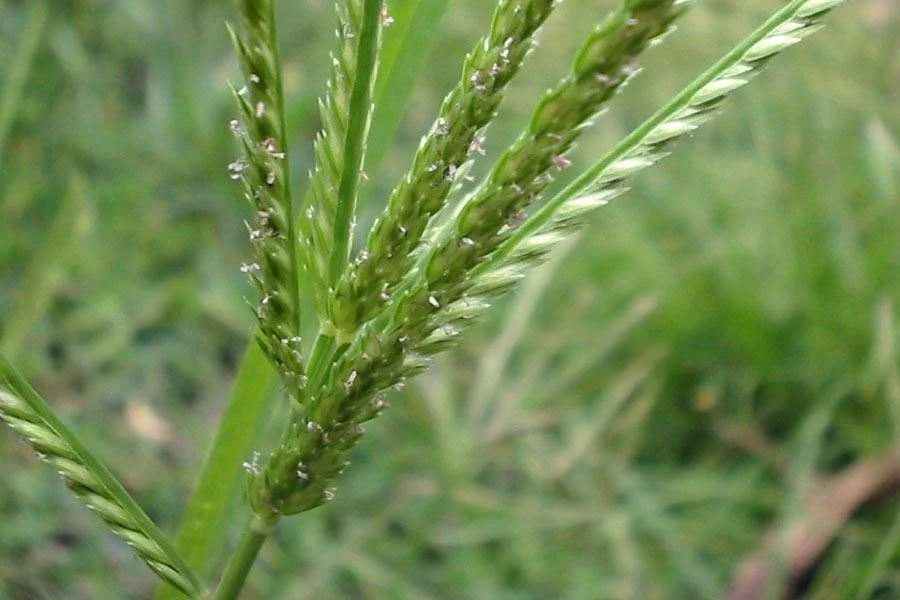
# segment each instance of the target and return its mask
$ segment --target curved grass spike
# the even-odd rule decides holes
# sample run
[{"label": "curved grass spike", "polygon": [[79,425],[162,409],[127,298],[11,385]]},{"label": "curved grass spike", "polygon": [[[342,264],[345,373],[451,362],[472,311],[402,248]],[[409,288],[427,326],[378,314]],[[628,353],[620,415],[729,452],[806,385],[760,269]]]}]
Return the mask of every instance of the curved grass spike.
[{"label": "curved grass spike", "polygon": [[554,0],[501,0],[494,12],[490,32],[478,42],[465,61],[460,81],[444,100],[435,123],[421,142],[409,170],[392,193],[387,207],[370,232],[366,246],[337,284],[330,312],[331,323],[325,330],[334,329],[340,343],[349,341],[358,327],[374,315],[412,265],[410,254],[418,245],[429,220],[445,206],[447,199],[465,171],[470,157],[481,152],[484,129],[494,118],[508,84],[517,73],[533,46],[535,36],[558,2]]},{"label": "curved grass spike", "polygon": [[43,460],[54,467],[64,479],[68,487],[111,528],[113,532],[125,541],[158,576],[192,598],[200,598],[204,587],[164,535],[148,517],[109,470],[89,452],[55,415],[49,406],[4,357],[0,356],[0,418],[28,441]]},{"label": "curved grass spike", "polygon": [[338,21],[336,30],[337,46],[331,55],[332,71],[326,86],[326,94],[318,101],[322,127],[314,142],[315,167],[310,176],[310,183],[303,209],[297,220],[298,230],[301,240],[299,254],[305,289],[309,289],[320,317],[324,315],[328,295],[329,265],[333,249],[334,221],[338,203],[338,192],[344,167],[344,148],[350,116],[350,104],[357,71],[356,61],[359,46],[363,8],[361,0],[342,0],[334,3]]},{"label": "curved grass spike", "polygon": [[559,240],[581,224],[585,215],[627,191],[627,182],[630,177],[666,156],[669,148],[673,143],[690,134],[714,116],[716,111],[728,95],[744,86],[767,65],[770,59],[820,28],[819,19],[845,0],[795,0],[779,11],[653,115],[522,223],[478,271],[484,277],[491,277],[502,271],[515,271],[515,263],[531,263],[547,253]]},{"label": "curved grass spike", "polygon": [[249,276],[259,295],[259,305],[254,309],[259,324],[256,341],[276,367],[289,394],[297,398],[306,381],[301,350],[298,263],[286,144],[282,77],[277,45],[273,0],[241,0],[239,4],[241,17],[242,34],[229,27],[246,84],[234,93],[243,121],[231,120],[230,127],[240,143],[244,156],[228,165],[230,178],[243,182],[244,194],[254,212],[252,222],[247,225],[256,260],[243,265],[240,269]]}]

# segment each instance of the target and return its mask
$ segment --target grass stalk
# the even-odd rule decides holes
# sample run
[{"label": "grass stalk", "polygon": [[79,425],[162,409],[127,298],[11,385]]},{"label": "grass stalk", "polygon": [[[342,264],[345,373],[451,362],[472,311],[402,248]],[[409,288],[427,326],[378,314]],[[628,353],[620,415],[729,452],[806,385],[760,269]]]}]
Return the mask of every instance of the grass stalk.
[{"label": "grass stalk", "polygon": [[234,552],[229,559],[224,571],[223,576],[213,596],[213,600],[236,600],[244,586],[247,577],[261,549],[277,522],[266,522],[254,515],[244,531]]},{"label": "grass stalk", "polygon": [[[230,521],[228,508],[246,480],[246,474],[239,465],[251,455],[260,430],[270,414],[270,400],[276,397],[277,376],[262,351],[255,343],[251,343],[242,360],[228,402],[182,518],[176,539],[177,547],[190,566],[202,574],[209,573],[211,561],[224,544],[228,531],[226,524]],[[156,600],[174,600],[178,597],[170,587],[161,587],[156,594]]]},{"label": "grass stalk", "polygon": [[352,233],[355,220],[358,189],[362,174],[366,143],[371,120],[372,100],[380,41],[383,1],[379,0],[364,0],[362,22],[356,65],[356,74],[349,106],[349,119],[343,149],[343,167],[337,201],[332,253],[329,272],[329,283],[333,286],[343,272],[349,257]]}]

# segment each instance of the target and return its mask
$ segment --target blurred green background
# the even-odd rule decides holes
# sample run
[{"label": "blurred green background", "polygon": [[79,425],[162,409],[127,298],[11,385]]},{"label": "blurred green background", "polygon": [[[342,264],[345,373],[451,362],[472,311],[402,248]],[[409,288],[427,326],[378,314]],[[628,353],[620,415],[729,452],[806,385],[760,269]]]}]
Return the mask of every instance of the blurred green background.
[{"label": "blurred green background", "polygon": [[[728,105],[724,114],[662,164],[638,178],[632,193],[599,212],[576,244],[568,246],[468,336],[467,342],[394,400],[387,416],[372,425],[331,505],[282,524],[250,579],[246,598],[725,598],[746,561],[769,542],[762,564],[772,575],[766,598],[781,598],[791,578],[792,532],[811,520],[820,547],[790,593],[812,599],[900,599],[900,519],[896,449],[900,434],[900,7],[891,0],[855,0],[829,17],[826,30],[790,52]],[[174,530],[223,405],[252,323],[242,297],[252,295],[237,267],[248,255],[242,220],[248,212],[224,167],[237,154],[226,124],[234,112],[225,83],[236,72],[223,22],[235,13],[228,0],[0,0],[0,344],[168,532]],[[0,598],[147,598],[156,582],[149,571],[83,507],[8,429],[0,429]],[[574,157],[577,167],[596,157],[782,3],[705,0],[644,61],[645,69],[597,124]],[[404,113],[377,122],[363,221],[376,214],[457,75],[464,52],[488,26],[491,1],[455,0],[418,49],[424,66]],[[294,168],[298,185],[305,180],[332,38],[330,1],[279,1]],[[565,73],[573,48],[614,1],[567,0],[553,19],[490,135],[494,154],[519,131],[540,90]],[[839,476],[881,467],[884,486],[840,505],[861,483]],[[848,513],[833,531],[825,525],[821,506]],[[398,16],[413,1],[392,0]],[[245,508],[237,506],[234,525],[243,524]]]}]

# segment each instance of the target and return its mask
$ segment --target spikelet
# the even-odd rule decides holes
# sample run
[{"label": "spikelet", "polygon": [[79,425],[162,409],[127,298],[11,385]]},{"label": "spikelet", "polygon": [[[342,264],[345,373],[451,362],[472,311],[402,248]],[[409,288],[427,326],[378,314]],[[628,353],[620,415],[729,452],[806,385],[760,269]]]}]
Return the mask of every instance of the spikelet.
[{"label": "spikelet", "polygon": [[259,295],[259,301],[254,311],[258,321],[257,342],[276,367],[288,392],[296,397],[305,385],[304,363],[301,354],[298,271],[285,133],[282,82],[277,47],[272,0],[241,0],[242,34],[229,27],[246,84],[234,93],[241,115],[241,120],[234,119],[229,125],[239,142],[244,155],[228,166],[229,176],[242,184],[244,194],[254,213],[247,227],[255,255],[254,260],[241,266],[241,271],[248,275]]},{"label": "spikelet", "polygon": [[509,83],[517,73],[533,46],[536,34],[557,3],[553,0],[501,0],[494,13],[490,32],[477,43],[466,59],[460,81],[443,101],[438,117],[420,144],[409,170],[392,193],[387,207],[370,232],[366,246],[338,283],[330,313],[331,325],[340,341],[349,339],[358,327],[376,313],[412,265],[411,253],[418,246],[428,221],[445,206],[447,199],[467,170],[470,159],[481,153],[485,127],[493,120]]},{"label": "spikelet", "polygon": [[174,548],[107,469],[89,453],[53,414],[51,409],[6,361],[0,356],[0,418],[30,443],[41,459],[53,466],[63,478],[67,486],[121,538],[125,541],[156,574],[192,598],[199,597],[203,586]]}]

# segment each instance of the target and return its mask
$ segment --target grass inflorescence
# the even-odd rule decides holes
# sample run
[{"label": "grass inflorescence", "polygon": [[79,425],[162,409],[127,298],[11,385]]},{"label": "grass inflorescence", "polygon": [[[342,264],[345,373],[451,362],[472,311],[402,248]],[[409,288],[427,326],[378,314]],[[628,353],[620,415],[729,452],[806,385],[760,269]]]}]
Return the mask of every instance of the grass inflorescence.
[{"label": "grass inflorescence", "polygon": [[[583,41],[567,74],[538,100],[527,126],[468,191],[472,164],[485,154],[485,134],[558,2],[554,0],[498,0],[488,31],[465,59],[459,81],[442,102],[436,118],[357,253],[353,247],[360,184],[363,179],[382,33],[391,20],[384,0],[337,0],[337,36],[329,82],[319,105],[322,128],[314,143],[315,167],[303,207],[294,202],[291,190],[283,74],[279,55],[274,0],[239,0],[240,23],[231,32],[243,80],[233,91],[240,115],[228,123],[242,154],[227,166],[229,177],[239,183],[252,212],[246,223],[253,257],[240,267],[255,287],[256,343],[279,375],[291,408],[280,443],[243,464],[249,475],[250,524],[227,564],[214,597],[236,598],[264,540],[282,517],[308,511],[335,498],[335,483],[369,422],[387,408],[390,392],[427,368],[431,356],[450,348],[495,298],[509,292],[592,212],[626,191],[630,177],[664,158],[674,144],[708,121],[727,96],[746,85],[773,57],[818,29],[820,18],[843,0],[792,0],[607,153],[548,198],[548,192],[556,178],[576,168],[569,153],[593,121],[640,68],[641,54],[662,40],[689,4],[686,0],[623,0]],[[69,486],[163,579],[189,597],[203,597],[206,586],[106,468],[94,458],[5,360],[0,361],[0,416],[60,472]],[[301,311],[310,304],[320,331],[314,344],[303,343]]]}]

